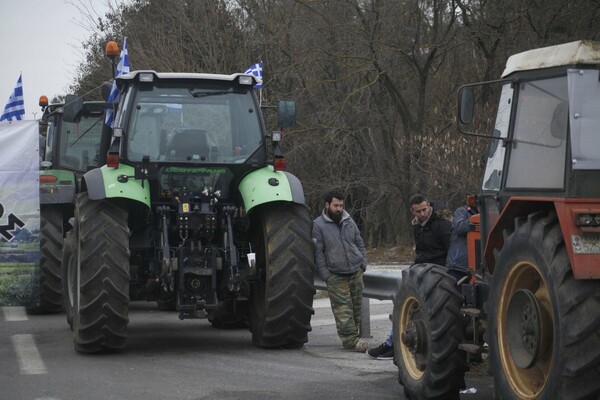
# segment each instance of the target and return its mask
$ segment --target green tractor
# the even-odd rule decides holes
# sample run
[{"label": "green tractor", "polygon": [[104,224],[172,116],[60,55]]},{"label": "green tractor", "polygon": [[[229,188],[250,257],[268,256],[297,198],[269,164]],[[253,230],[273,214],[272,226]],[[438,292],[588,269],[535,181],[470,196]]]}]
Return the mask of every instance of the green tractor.
[{"label": "green tractor", "polygon": [[[116,108],[112,128],[105,127],[100,150],[100,167],[88,171],[82,177],[80,193],[76,196],[73,228],[66,240],[63,260],[65,275],[65,304],[77,351],[89,353],[122,349],[126,346],[129,304],[137,300],[156,301],[160,309],[177,311],[180,319],[205,318],[216,328],[250,328],[254,345],[262,347],[300,348],[307,340],[313,308],[313,247],[311,239],[311,221],[300,181],[285,170],[285,160],[279,144],[284,129],[295,126],[295,102],[283,101],[277,106],[279,131],[268,133],[254,88],[254,76],[239,74],[229,75],[136,71],[116,78],[120,101]],[[71,101],[65,110],[65,119],[77,120],[81,102]]]},{"label": "green tractor", "polygon": [[[457,282],[444,267],[430,264],[417,264],[405,271],[394,301],[394,342],[400,382],[411,399],[458,399],[468,364],[482,359],[487,352],[489,370],[494,379],[495,398],[509,400],[598,399],[600,395],[600,197],[600,135],[600,44],[586,40],[527,51],[511,56],[500,80],[462,86],[459,93],[458,128],[464,134],[488,138],[490,145],[478,205],[480,213],[471,217],[467,241],[471,273]],[[495,121],[488,131],[485,122]],[[487,107],[495,103],[495,111]]]},{"label": "green tractor", "polygon": [[80,177],[89,169],[98,167],[98,154],[101,135],[103,113],[107,103],[99,102],[84,102],[79,122],[76,124],[63,120],[63,103],[49,104],[46,97],[42,96],[39,103],[43,111],[40,123],[40,151],[41,157],[39,181],[40,195],[40,251],[39,299],[37,303],[28,306],[28,313],[42,313],[61,312],[63,308],[61,274],[61,263],[64,233],[68,230],[68,220],[73,216],[75,195]]}]

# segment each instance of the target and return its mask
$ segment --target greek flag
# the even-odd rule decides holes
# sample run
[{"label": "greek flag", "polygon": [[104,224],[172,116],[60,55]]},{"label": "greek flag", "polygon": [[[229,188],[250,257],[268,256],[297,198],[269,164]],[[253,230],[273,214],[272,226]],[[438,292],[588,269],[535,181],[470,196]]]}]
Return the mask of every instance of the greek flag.
[{"label": "greek flag", "polygon": [[[124,39],[123,47],[121,51],[118,64],[117,69],[115,73],[115,80],[113,80],[112,88],[108,98],[108,103],[117,103],[119,99],[119,94],[117,89],[116,80],[117,77],[126,74],[130,72],[130,68],[129,59],[127,48],[127,38]],[[114,116],[114,108],[110,108],[106,110],[105,124],[111,127],[113,122]]]},{"label": "greek flag", "polygon": [[23,89],[22,84],[22,74],[20,74],[14,90],[12,94],[11,94],[2,114],[0,117],[0,121],[6,120],[8,121],[17,120],[21,120],[25,114],[24,103]]},{"label": "greek flag", "polygon": [[260,62],[249,67],[244,73],[245,74],[249,74],[255,76],[257,80],[257,82],[254,87],[257,89],[262,89],[262,85],[263,79],[262,81],[263,64],[264,63]]}]

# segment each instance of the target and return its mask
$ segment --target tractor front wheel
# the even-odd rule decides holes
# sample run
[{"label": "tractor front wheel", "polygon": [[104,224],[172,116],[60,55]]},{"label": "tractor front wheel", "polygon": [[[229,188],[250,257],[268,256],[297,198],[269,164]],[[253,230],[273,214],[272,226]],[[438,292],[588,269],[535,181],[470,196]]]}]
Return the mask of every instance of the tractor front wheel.
[{"label": "tractor front wheel", "polygon": [[306,207],[292,203],[267,204],[253,220],[258,227],[256,235],[257,270],[264,277],[257,283],[250,284],[250,327],[254,344],[260,347],[272,348],[276,347],[293,348],[300,347],[308,341],[307,333],[311,330],[310,319],[314,311],[312,307],[313,297],[315,292],[313,276],[314,266],[314,252],[311,235],[311,221]]},{"label": "tractor front wheel", "polygon": [[459,399],[459,390],[465,387],[464,376],[467,367],[465,353],[457,348],[465,336],[465,321],[460,312],[463,299],[456,285],[456,280],[448,274],[446,268],[433,264],[416,264],[402,271],[402,279],[394,298],[393,321],[393,338],[395,363],[398,368],[398,379],[400,384],[404,386],[404,391],[411,400],[430,399]]},{"label": "tractor front wheel", "polygon": [[36,313],[36,314],[61,312],[63,308],[62,300],[61,269],[61,261],[63,242],[63,212],[61,208],[56,206],[42,206],[40,216],[40,265],[39,288],[39,303],[26,309],[30,313]]}]

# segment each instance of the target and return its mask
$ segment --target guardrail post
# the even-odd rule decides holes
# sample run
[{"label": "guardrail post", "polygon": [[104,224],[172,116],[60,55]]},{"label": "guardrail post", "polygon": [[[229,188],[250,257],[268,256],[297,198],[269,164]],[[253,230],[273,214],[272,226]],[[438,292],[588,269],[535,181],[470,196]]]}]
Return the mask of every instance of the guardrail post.
[{"label": "guardrail post", "polygon": [[361,313],[360,337],[365,338],[371,338],[370,319],[370,299],[363,296],[362,300]]}]

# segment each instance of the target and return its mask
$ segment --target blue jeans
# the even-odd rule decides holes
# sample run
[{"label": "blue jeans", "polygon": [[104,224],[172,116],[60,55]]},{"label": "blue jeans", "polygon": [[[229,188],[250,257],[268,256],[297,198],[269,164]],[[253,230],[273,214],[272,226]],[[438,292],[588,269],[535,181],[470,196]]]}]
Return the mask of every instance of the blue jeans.
[{"label": "blue jeans", "polygon": [[385,344],[389,347],[393,347],[393,329],[392,329],[389,334],[389,335],[385,341]]}]

